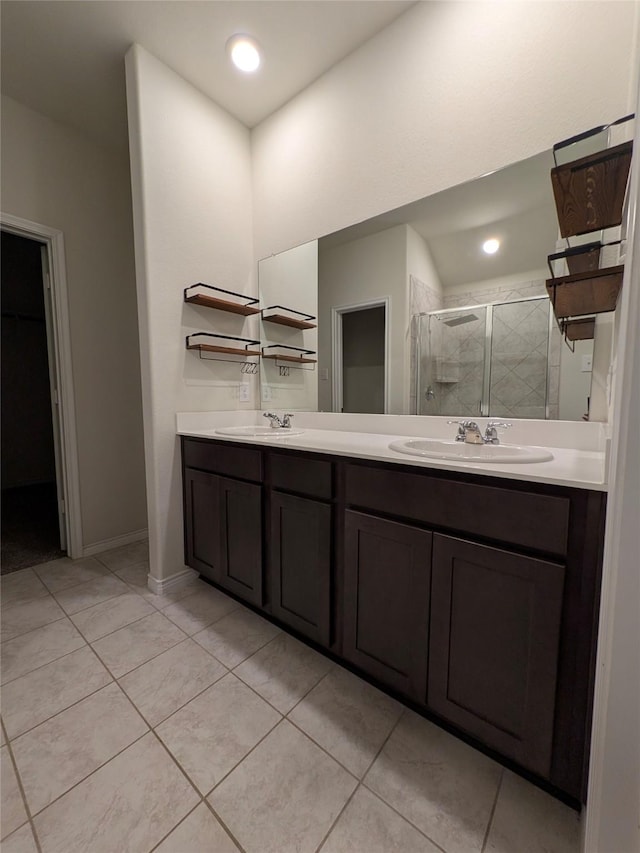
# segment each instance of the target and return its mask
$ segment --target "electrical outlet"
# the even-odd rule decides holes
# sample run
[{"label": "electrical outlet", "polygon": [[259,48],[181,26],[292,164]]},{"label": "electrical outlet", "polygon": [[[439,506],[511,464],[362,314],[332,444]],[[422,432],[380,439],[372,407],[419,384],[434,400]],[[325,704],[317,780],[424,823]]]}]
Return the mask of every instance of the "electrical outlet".
[{"label": "electrical outlet", "polygon": [[239,385],[239,402],[250,402],[250,388],[249,383],[244,382]]},{"label": "electrical outlet", "polygon": [[591,355],[583,355],[581,365],[581,372],[592,372],[592,360],[593,360]]},{"label": "electrical outlet", "polygon": [[272,390],[270,386],[266,384],[262,384],[262,402],[268,402],[272,400]]}]

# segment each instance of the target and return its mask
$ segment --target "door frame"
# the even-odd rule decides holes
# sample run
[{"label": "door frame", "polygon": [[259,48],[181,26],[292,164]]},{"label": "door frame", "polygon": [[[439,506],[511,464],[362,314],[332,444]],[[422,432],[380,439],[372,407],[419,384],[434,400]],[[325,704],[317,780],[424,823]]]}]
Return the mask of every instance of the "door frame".
[{"label": "door frame", "polygon": [[385,325],[384,340],[385,344],[384,363],[384,414],[389,413],[390,373],[390,352],[391,306],[390,297],[384,296],[361,302],[331,307],[332,363],[332,412],[342,412],[343,402],[343,355],[342,338],[343,332],[342,319],[344,314],[383,306],[385,313]]},{"label": "door frame", "polygon": [[6,232],[37,241],[44,244],[48,268],[43,270],[43,279],[47,277],[51,303],[51,317],[47,327],[48,347],[54,356],[54,374],[57,378],[57,388],[52,387],[52,415],[54,419],[54,442],[56,431],[60,437],[58,450],[62,475],[58,488],[62,494],[67,553],[74,559],[83,556],[79,473],[72,357],[65,256],[63,232],[4,212],[0,212],[0,228]]}]

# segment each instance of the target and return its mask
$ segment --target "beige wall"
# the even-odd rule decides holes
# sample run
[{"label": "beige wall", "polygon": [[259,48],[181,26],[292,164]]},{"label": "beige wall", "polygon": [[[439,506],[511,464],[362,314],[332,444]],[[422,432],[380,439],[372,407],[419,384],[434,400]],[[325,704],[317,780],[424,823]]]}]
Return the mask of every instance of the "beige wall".
[{"label": "beige wall", "polygon": [[477,2],[420,2],[253,130],[254,200],[254,233],[258,258],[332,232],[550,148],[554,142],[627,113],[634,65],[634,4],[601,2],[497,3]]},{"label": "beige wall", "polygon": [[[185,348],[185,335],[200,330],[256,338],[257,320],[183,303],[183,288],[199,281],[250,295],[256,290],[251,231],[251,180],[249,130],[139,46],[132,47],[126,58],[138,300],[150,543],[150,573],[159,580],[183,571],[182,498],[179,443],[176,435],[175,412],[239,408],[240,365],[202,359]],[[254,380],[252,400],[243,405],[250,409],[257,405]]]},{"label": "beige wall", "polygon": [[390,348],[389,357],[389,413],[401,414],[408,411],[408,395],[405,391],[405,366],[408,348],[406,336],[408,322],[407,225],[400,225],[375,234],[333,247],[319,244],[319,307],[318,312],[319,368],[328,370],[329,379],[319,381],[319,410],[332,411],[332,350],[331,309],[352,305],[386,297],[389,301]]},{"label": "beige wall", "polygon": [[87,547],[146,528],[141,399],[130,191],[127,159],[8,98],[2,96],[2,211],[64,232],[74,381],[83,546]]}]

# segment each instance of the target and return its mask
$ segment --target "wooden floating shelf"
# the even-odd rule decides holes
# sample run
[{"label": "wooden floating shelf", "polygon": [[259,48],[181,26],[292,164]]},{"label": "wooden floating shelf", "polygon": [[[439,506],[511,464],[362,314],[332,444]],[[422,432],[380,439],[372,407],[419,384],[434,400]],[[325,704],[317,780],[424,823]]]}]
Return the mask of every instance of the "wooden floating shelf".
[{"label": "wooden floating shelf", "polygon": [[263,315],[262,320],[264,321],[299,329],[313,329],[317,328],[317,325],[309,322],[278,314],[267,316]]},{"label": "wooden floating shelf", "polygon": [[[259,300],[236,292],[230,291],[200,282],[184,289],[184,302],[216,309],[244,316],[254,315],[260,313],[260,308],[255,307]],[[188,292],[196,288],[204,288],[211,293],[195,293],[188,296]],[[224,297],[229,296],[236,297],[247,302],[248,304],[232,301]]]},{"label": "wooden floating shelf", "polygon": [[233,347],[226,347],[208,344],[191,344],[187,345],[187,350],[196,350],[202,352],[214,352],[224,354],[230,354],[242,356],[259,356],[261,355],[260,351]]},{"label": "wooden floating shelf", "polygon": [[614,311],[622,284],[624,265],[550,279],[545,282],[557,318],[563,318]]},{"label": "wooden floating shelf", "polygon": [[267,359],[290,362],[295,363],[317,363],[317,359],[314,359],[302,356],[278,355],[268,355],[263,353],[262,358]]},{"label": "wooden floating shelf", "polygon": [[562,330],[567,340],[573,341],[594,339],[595,335],[595,318],[581,318],[562,322]]},{"label": "wooden floating shelf", "polygon": [[246,316],[252,315],[260,313],[260,309],[249,305],[243,305],[214,297],[207,296],[207,295],[200,294],[189,297],[185,297],[185,302],[211,308]]},{"label": "wooden floating shelf", "polygon": [[631,162],[633,142],[626,142],[619,145],[551,169],[551,179],[562,238],[566,238],[620,225],[628,176]]}]

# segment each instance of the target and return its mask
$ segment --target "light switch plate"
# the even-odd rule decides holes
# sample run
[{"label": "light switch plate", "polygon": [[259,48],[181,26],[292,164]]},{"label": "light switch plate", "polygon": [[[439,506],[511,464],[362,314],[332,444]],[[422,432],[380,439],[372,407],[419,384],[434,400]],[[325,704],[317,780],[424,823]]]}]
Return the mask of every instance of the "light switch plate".
[{"label": "light switch plate", "polygon": [[581,368],[581,372],[592,372],[592,365],[593,359],[592,355],[582,355]]}]

